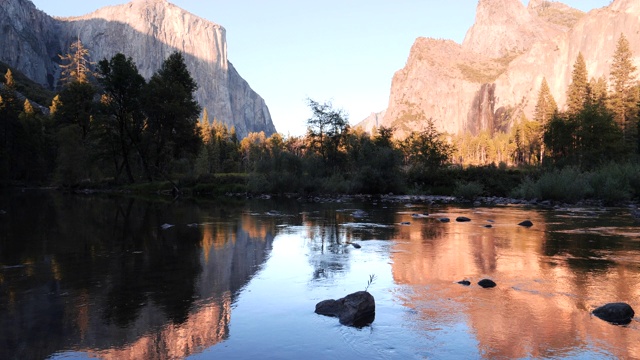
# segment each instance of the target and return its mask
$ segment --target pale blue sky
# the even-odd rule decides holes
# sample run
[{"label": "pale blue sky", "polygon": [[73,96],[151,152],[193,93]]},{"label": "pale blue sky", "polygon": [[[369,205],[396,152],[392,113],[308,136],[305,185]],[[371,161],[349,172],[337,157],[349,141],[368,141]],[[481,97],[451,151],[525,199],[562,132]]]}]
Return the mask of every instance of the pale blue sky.
[{"label": "pale blue sky", "polygon": [[[229,58],[243,78],[266,100],[278,133],[299,135],[304,134],[306,119],[311,115],[304,101],[308,97],[318,101],[332,101],[335,107],[344,109],[349,115],[350,123],[355,124],[370,114],[387,108],[392,75],[404,66],[414,40],[419,36],[450,39],[460,43],[474,20],[477,0],[334,0],[315,1],[292,0],[168,0],[176,5],[226,28]],[[32,0],[38,8],[53,16],[68,16],[83,15],[104,6],[127,3],[121,0]],[[585,11],[608,5],[611,0],[567,0],[563,3]]]}]

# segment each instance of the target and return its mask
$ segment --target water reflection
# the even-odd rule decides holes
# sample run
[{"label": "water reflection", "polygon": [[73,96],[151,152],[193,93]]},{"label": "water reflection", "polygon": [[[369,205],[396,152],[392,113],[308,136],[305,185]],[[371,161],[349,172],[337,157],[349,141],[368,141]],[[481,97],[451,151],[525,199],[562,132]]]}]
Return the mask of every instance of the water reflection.
[{"label": "water reflection", "polygon": [[[481,356],[488,358],[517,358],[564,357],[596,351],[598,357],[640,358],[640,336],[636,324],[631,325],[635,330],[613,326],[592,318],[589,313],[596,306],[612,301],[637,301],[639,297],[638,244],[617,236],[599,237],[588,234],[566,234],[568,230],[600,226],[613,218],[573,218],[569,221],[558,221],[559,212],[535,212],[518,209],[494,209],[470,214],[474,221],[468,224],[431,222],[402,229],[391,253],[394,280],[409,287],[404,296],[404,304],[418,310],[422,331],[427,332],[444,325],[464,324],[477,340]],[[485,276],[498,282],[498,288],[486,290],[477,286],[465,287],[455,284],[456,280],[471,279],[473,284]],[[514,225],[526,218],[537,224],[531,230]],[[496,220],[491,229],[480,227],[488,220]]]},{"label": "water reflection", "polygon": [[[256,272],[268,256],[274,234],[273,222],[261,222],[254,217],[242,216],[243,206],[231,204],[218,205],[151,202],[129,198],[64,196],[53,193],[31,193],[3,196],[0,205],[7,212],[0,221],[0,359],[45,358],[62,349],[71,349],[102,358],[181,358],[228,338],[232,303],[236,294]],[[163,231],[162,224],[176,225]]]}]

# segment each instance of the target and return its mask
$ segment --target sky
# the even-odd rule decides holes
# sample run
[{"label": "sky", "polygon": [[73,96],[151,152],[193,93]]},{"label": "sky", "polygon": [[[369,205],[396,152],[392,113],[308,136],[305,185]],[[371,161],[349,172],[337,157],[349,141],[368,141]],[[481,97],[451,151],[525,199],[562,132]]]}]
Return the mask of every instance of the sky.
[{"label": "sky", "polygon": [[[174,4],[194,14],[221,25],[226,29],[229,60],[253,89],[265,99],[278,132],[285,135],[301,135],[305,132],[306,120],[312,115],[306,104],[307,97],[319,102],[330,101],[335,108],[344,110],[349,116],[350,124],[356,124],[373,112],[379,112],[387,107],[393,74],[404,67],[413,41],[421,36],[462,42],[467,31],[474,22],[477,0],[325,0],[321,1],[287,0],[168,0]],[[103,6],[127,3],[123,0],[32,0],[37,7],[52,16],[74,16],[87,14]],[[564,0],[565,4],[586,11],[608,5],[611,0]]]}]

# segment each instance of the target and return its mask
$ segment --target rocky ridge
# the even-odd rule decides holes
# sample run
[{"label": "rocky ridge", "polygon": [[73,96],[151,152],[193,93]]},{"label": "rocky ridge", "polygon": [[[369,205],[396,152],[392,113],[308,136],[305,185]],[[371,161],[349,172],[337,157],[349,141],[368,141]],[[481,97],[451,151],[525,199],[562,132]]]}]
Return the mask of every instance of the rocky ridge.
[{"label": "rocky ridge", "polygon": [[593,10],[586,14],[558,2],[531,0],[527,8],[518,0],[479,0],[475,24],[469,30],[462,45],[452,41],[418,38],[413,45],[405,67],[393,76],[388,108],[381,125],[396,127],[399,138],[413,130],[420,130],[426,119],[433,119],[438,130],[453,134],[467,132],[477,134],[482,131],[508,130],[523,114],[532,119],[539,88],[543,78],[547,79],[553,95],[562,110],[566,102],[565,92],[570,82],[572,67],[579,52],[584,55],[590,77],[608,76],[617,40],[623,32],[630,41],[636,64],[640,66],[640,3],[635,0],[615,0],[605,8]]},{"label": "rocky ridge", "polygon": [[216,119],[236,128],[239,135],[244,136],[249,132],[263,131],[268,135],[276,131],[265,102],[238,73],[227,58],[226,32],[223,27],[192,14],[164,0],[134,0],[126,4],[106,7],[84,16],[65,18],[53,18],[40,11],[29,0],[4,0],[0,12],[0,31],[5,35],[0,38],[0,60],[12,65],[34,80],[50,88],[54,87],[59,77],[58,54],[66,53],[72,41],[79,37],[83,44],[89,49],[93,61],[109,58],[119,52],[132,57],[142,75],[148,78],[159,68],[166,57],[176,50],[184,54],[187,66],[199,87],[195,95],[202,107],[207,109],[211,120]]}]

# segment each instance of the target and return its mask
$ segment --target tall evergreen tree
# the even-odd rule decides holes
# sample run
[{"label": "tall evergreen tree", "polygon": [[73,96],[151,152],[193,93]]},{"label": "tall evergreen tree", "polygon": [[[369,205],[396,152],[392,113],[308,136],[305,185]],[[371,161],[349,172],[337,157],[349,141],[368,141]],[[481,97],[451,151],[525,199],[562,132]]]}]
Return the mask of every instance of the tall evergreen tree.
[{"label": "tall evergreen tree", "polygon": [[636,83],[634,74],[637,69],[632,60],[633,55],[629,47],[629,43],[624,34],[621,34],[613,57],[613,61],[610,73],[611,86],[610,101],[611,108],[613,112],[615,121],[623,132],[623,141],[628,145],[632,146],[636,143],[637,133],[637,125],[635,121],[635,106],[638,101],[637,91],[635,91],[635,87]]},{"label": "tall evergreen tree", "polygon": [[144,125],[144,120],[141,110],[140,98],[145,82],[144,78],[139,74],[137,67],[131,58],[126,58],[124,54],[118,53],[109,60],[105,59],[98,63],[99,82],[102,86],[103,92],[101,103],[105,116],[102,120],[100,129],[103,148],[114,163],[116,180],[124,170],[128,181],[132,183],[135,181],[132,159],[133,151],[137,151],[146,169],[146,159],[140,148],[141,138]]},{"label": "tall evergreen tree", "polygon": [[582,53],[579,53],[573,68],[572,77],[572,81],[567,91],[567,110],[568,114],[572,115],[576,114],[582,110],[587,97],[588,75],[585,61]]},{"label": "tall evergreen tree", "polygon": [[538,96],[538,100],[536,105],[535,112],[534,120],[543,125],[547,123],[553,117],[554,113],[558,110],[557,105],[549,88],[546,78],[543,79]]},{"label": "tall evergreen tree", "polygon": [[193,161],[197,155],[201,144],[198,127],[198,117],[202,109],[195,99],[194,94],[198,86],[188,71],[183,55],[179,52],[174,52],[163,63],[161,68],[153,75],[148,84],[145,92],[144,107],[147,118],[147,135],[150,140],[150,147],[153,164],[153,172],[165,176],[173,160],[184,159]]},{"label": "tall evergreen tree", "polygon": [[598,79],[592,78],[589,83],[589,96],[590,94],[589,100],[593,103],[605,104],[608,96],[607,91],[607,82],[605,77],[599,77]]}]

